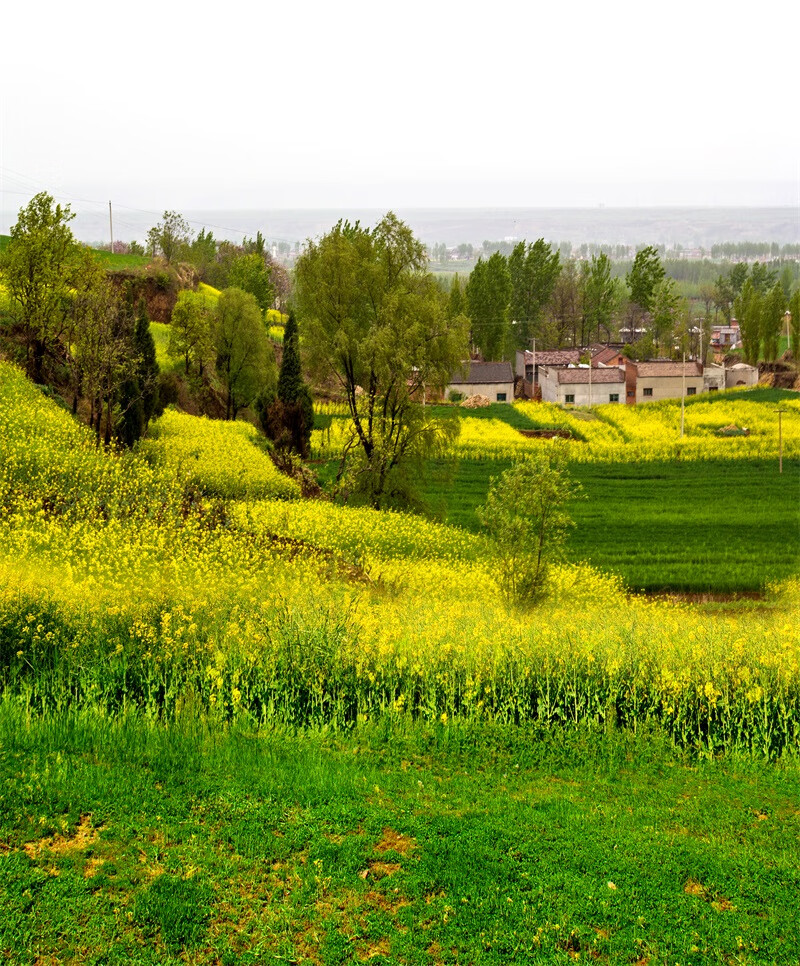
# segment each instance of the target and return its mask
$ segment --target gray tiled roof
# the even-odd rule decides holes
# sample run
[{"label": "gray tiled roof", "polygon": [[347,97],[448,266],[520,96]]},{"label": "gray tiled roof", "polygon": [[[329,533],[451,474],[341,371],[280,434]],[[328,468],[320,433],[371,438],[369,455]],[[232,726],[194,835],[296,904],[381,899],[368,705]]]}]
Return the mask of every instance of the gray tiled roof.
[{"label": "gray tiled roof", "polygon": [[[617,367],[591,369],[591,384],[608,383],[620,384],[625,382],[625,372]],[[559,384],[588,384],[590,369],[586,368],[559,369],[557,373]]]},{"label": "gray tiled roof", "polygon": [[497,383],[514,383],[514,378],[511,364],[507,362],[484,362],[470,361],[468,371],[465,363],[466,374],[462,374],[462,370],[456,370],[450,379],[451,384],[462,384],[467,385]]}]

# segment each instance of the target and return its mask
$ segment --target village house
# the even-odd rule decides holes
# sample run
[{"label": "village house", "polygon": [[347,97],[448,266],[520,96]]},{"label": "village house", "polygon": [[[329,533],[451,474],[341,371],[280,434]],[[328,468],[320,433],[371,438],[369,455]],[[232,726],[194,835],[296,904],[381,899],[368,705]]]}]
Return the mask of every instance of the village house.
[{"label": "village house", "polygon": [[616,367],[589,368],[588,366],[563,368],[542,366],[539,370],[539,383],[542,401],[566,405],[585,406],[625,402],[626,375],[623,369]]},{"label": "village house", "polygon": [[692,396],[704,391],[704,376],[702,362],[674,362],[663,360],[644,362],[636,362],[628,359],[625,366],[626,386],[626,403],[631,404],[677,398],[681,398],[685,391],[686,396]]},{"label": "village house", "polygon": [[492,402],[514,402],[514,378],[511,362],[481,362],[472,360],[463,364],[463,369],[454,373],[445,391],[445,398],[450,400],[452,392],[466,398],[477,395],[485,396]]},{"label": "village house", "polygon": [[737,363],[731,366],[713,363],[704,369],[704,391],[714,391],[746,386],[753,386],[758,383],[759,375],[757,368],[743,363]]}]

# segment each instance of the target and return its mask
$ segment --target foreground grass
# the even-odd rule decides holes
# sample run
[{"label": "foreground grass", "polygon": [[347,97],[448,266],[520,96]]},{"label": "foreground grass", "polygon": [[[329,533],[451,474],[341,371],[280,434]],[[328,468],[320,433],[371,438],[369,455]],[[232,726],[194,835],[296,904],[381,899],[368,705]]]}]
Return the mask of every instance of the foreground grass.
[{"label": "foreground grass", "polygon": [[796,911],[800,882],[796,858],[800,819],[797,763],[768,766],[734,761],[691,764],[655,736],[457,726],[422,727],[402,720],[362,726],[347,737],[224,729],[188,715],[166,728],[131,715],[108,721],[89,715],[32,719],[7,702],[0,707],[0,956],[12,963],[259,963],[273,961],[323,963],[567,963],[579,959],[610,963],[787,963],[800,961]]},{"label": "foreground grass", "polygon": [[[745,460],[695,463],[574,463],[570,469],[571,476],[582,485],[585,498],[571,503],[570,510],[576,525],[569,535],[569,555],[621,576],[629,587],[642,590],[726,593],[759,592],[767,582],[783,579],[797,571],[800,560],[800,460],[784,460],[783,476],[771,461]],[[432,475],[423,492],[433,512],[442,519],[477,533],[481,529],[474,509],[485,500],[491,476],[499,476],[511,462],[463,460],[457,463],[442,461],[431,465]]]}]

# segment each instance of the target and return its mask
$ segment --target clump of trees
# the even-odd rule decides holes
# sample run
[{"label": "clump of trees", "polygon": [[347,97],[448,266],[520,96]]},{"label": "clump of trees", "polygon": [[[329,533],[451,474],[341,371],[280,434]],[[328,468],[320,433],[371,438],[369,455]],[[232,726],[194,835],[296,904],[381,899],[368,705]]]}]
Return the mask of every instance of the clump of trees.
[{"label": "clump of trees", "polygon": [[114,438],[130,445],[144,433],[148,421],[160,412],[158,372],[145,307],[133,305],[131,294],[115,289],[88,249],[76,242],[69,225],[73,217],[70,207],[58,205],[50,195],[42,191],[20,211],[1,264],[8,300],[10,323],[10,347],[33,381],[71,392],[73,412],[77,412],[80,401],[87,400],[90,424],[107,444]]},{"label": "clump of trees", "polygon": [[620,302],[621,294],[619,281],[613,277],[611,262],[607,255],[602,254],[584,262],[562,261],[561,251],[541,238],[532,243],[520,242],[480,258],[467,281],[465,289],[465,310],[470,322],[470,336],[473,349],[488,359],[508,358],[516,349],[530,348],[534,338],[541,349],[584,344],[592,338],[610,338],[614,315]]},{"label": "clump of trees", "polygon": [[447,297],[427,270],[426,251],[409,228],[390,212],[371,230],[342,220],[319,241],[311,242],[296,263],[294,299],[309,367],[318,380],[336,385],[345,396],[352,422],[352,434],[345,447],[338,477],[345,492],[357,493],[375,507],[413,497],[414,468],[451,439],[456,422],[431,417],[421,405],[427,390],[442,390],[468,351],[466,317],[450,313]]}]

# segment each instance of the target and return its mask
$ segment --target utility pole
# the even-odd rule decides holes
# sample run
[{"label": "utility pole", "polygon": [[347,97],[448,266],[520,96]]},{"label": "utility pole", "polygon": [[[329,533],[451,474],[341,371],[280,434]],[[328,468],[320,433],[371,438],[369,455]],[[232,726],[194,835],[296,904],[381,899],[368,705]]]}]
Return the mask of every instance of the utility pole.
[{"label": "utility pole", "polygon": [[685,409],[686,383],[685,365],[686,363],[686,353],[684,349],[683,355],[682,372],[682,386],[681,409],[681,424],[680,435],[682,439],[684,435],[684,413]]},{"label": "utility pole", "polygon": [[113,231],[112,208],[112,204],[109,199],[109,215],[110,237],[110,250],[113,255]]}]

